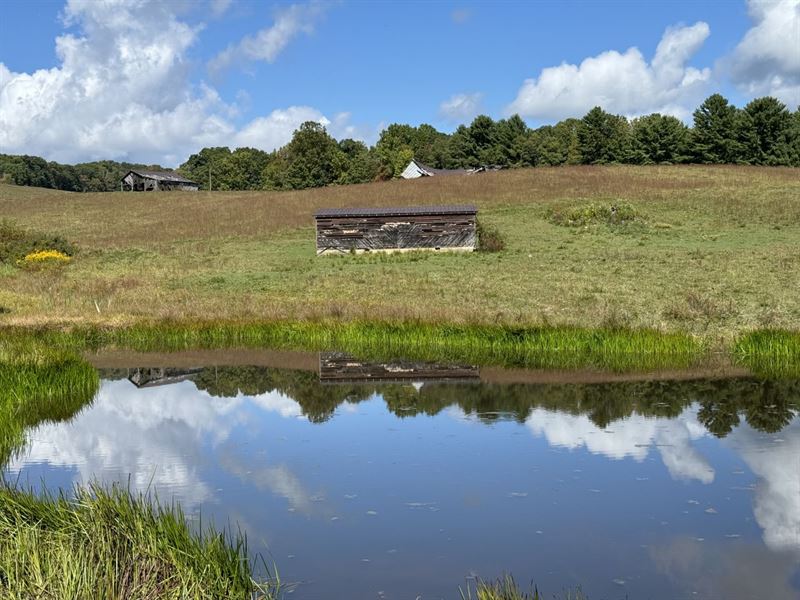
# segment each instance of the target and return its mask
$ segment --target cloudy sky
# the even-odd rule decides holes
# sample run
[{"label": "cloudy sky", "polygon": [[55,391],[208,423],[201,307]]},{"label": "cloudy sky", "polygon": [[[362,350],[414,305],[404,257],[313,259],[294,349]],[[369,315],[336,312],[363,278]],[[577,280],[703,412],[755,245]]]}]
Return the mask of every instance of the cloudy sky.
[{"label": "cloudy sky", "polygon": [[106,158],[178,165],[199,148],[210,145],[249,146],[270,150],[284,144],[301,121],[314,120],[326,124],[332,135],[373,141],[389,122],[430,123],[446,131],[482,112],[498,118],[519,112],[532,126],[583,114],[595,105],[630,116],[657,111],[689,119],[694,108],[710,93],[720,91],[740,106],[759,95],[774,94],[794,109],[800,102],[800,0],[741,0],[646,2],[374,2],[339,1],[286,3],[248,0],[4,0],[0,22],[0,152],[37,154],[65,163]]}]

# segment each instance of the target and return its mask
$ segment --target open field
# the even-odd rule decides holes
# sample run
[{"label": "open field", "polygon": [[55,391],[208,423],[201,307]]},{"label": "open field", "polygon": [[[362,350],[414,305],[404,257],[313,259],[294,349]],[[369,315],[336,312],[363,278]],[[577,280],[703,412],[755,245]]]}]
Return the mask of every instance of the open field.
[{"label": "open field", "polygon": [[[528,168],[469,177],[390,182],[292,192],[235,192],[150,194],[118,193],[81,194],[0,185],[0,214],[24,227],[67,237],[82,249],[71,265],[59,270],[31,272],[0,264],[0,324],[126,324],[166,319],[261,321],[319,319],[416,320],[437,323],[646,327],[697,334],[712,342],[730,342],[735,336],[758,327],[797,329],[800,318],[800,170],[787,168],[671,166],[659,167],[609,167]],[[479,205],[479,217],[505,235],[506,249],[497,253],[338,257],[316,258],[312,213],[320,207],[412,205],[469,202]],[[572,227],[554,224],[547,215],[592,203],[629,203],[645,221],[625,230],[599,225]]]}]

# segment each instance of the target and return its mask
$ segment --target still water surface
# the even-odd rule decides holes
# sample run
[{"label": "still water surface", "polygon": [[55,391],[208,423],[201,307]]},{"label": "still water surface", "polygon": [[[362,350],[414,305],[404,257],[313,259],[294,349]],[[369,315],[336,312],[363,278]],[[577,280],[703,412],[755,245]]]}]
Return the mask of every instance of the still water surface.
[{"label": "still water surface", "polygon": [[800,419],[797,415],[800,383],[765,383],[747,379],[589,384],[487,383],[462,372],[463,381],[424,381],[425,376],[446,377],[436,370],[420,373],[422,381],[321,383],[318,372],[250,367],[214,367],[182,370],[136,369],[106,371],[98,397],[69,422],[42,425],[31,432],[28,448],[6,468],[9,476],[54,489],[92,480],[124,482],[137,490],[156,490],[160,498],[180,500],[187,512],[214,519],[219,524],[238,523],[247,534],[251,549],[275,561],[283,581],[298,583],[290,598],[458,598],[458,586],[475,573],[488,579],[511,571],[521,583],[532,581],[550,594],[579,586],[592,598],[726,598],[800,598]]}]

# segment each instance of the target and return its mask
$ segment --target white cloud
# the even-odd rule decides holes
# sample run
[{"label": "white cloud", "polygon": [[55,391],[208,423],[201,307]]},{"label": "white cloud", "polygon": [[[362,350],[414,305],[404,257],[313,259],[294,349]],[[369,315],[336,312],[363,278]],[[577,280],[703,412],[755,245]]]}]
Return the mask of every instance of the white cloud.
[{"label": "white cloud", "polygon": [[224,14],[229,8],[233,0],[211,0],[211,5],[210,5],[212,16],[218,17]]},{"label": "white cloud", "polygon": [[702,21],[690,26],[671,27],[666,30],[650,64],[635,46],[621,53],[613,49],[583,60],[580,65],[563,63],[559,66],[543,69],[537,78],[529,79],[524,82],[516,98],[507,108],[507,113],[544,120],[556,120],[568,117],[581,116],[593,107],[598,105],[611,112],[634,116],[656,111],[686,119],[704,93],[711,76],[710,68],[700,70],[687,65],[690,58],[698,51],[710,33],[709,26]]},{"label": "white cloud", "polygon": [[[127,380],[103,381],[95,401],[68,423],[45,423],[32,431],[26,452],[11,463],[10,472],[19,472],[36,463],[75,469],[75,482],[86,483],[101,478],[106,483],[115,481],[130,485],[133,491],[144,492],[154,487],[162,498],[175,497],[188,505],[196,505],[213,499],[214,482],[209,480],[206,470],[219,461],[221,468],[239,477],[241,471],[221,449],[229,441],[234,430],[248,422],[248,405],[287,418],[302,418],[302,409],[296,401],[276,391],[253,396],[238,395],[232,398],[213,397],[197,388],[193,382],[185,381],[166,386],[138,389]],[[308,499],[299,480],[283,465],[264,465],[255,480],[255,485],[261,489],[270,489],[301,510],[308,506]]]},{"label": "white cloud", "polygon": [[440,104],[439,112],[442,117],[451,122],[460,123],[470,120],[481,112],[482,106],[482,93],[470,93],[472,94],[461,93],[452,96]]},{"label": "white cloud", "polygon": [[293,38],[302,33],[308,34],[312,33],[316,23],[323,13],[325,7],[316,1],[308,4],[296,4],[279,11],[272,26],[259,31],[254,35],[245,37],[235,44],[229,46],[210,61],[208,67],[211,74],[216,74],[238,62],[259,61],[274,62],[279,55]]},{"label": "white cloud", "polygon": [[737,46],[732,55],[722,61],[723,68],[728,71],[735,84],[745,93],[751,96],[774,95],[794,109],[800,102],[800,0],[748,0],[748,11],[754,24]]},{"label": "white cloud", "polygon": [[790,550],[800,555],[800,420],[795,419],[791,424],[781,431],[776,440],[771,440],[747,426],[738,427],[725,442],[739,450],[744,460],[759,480],[756,487],[754,502],[754,514],[757,522],[763,529],[764,543],[773,550]]},{"label": "white cloud", "polygon": [[64,13],[65,24],[78,27],[79,34],[63,34],[55,40],[59,66],[30,73],[15,73],[0,62],[0,152],[31,154],[67,163],[101,159],[114,159],[176,166],[204,146],[246,145],[270,151],[289,141],[293,129],[305,120],[329,122],[318,110],[302,106],[279,109],[266,116],[255,118],[240,129],[234,122],[239,108],[222,100],[215,89],[205,84],[193,85],[190,80],[191,60],[186,56],[200,35],[200,28],[190,26],[176,17],[186,6],[149,0],[118,0],[100,3],[90,0],[68,0]]},{"label": "white cloud", "polygon": [[693,448],[691,442],[708,434],[697,421],[695,409],[686,409],[677,419],[650,418],[637,415],[615,422],[607,429],[602,429],[596,425],[585,415],[574,415],[535,408],[525,422],[527,426],[536,436],[544,436],[550,445],[573,449],[584,447],[590,452],[618,460],[630,457],[638,462],[644,461],[653,445],[657,448],[668,471],[674,479],[699,481],[707,485],[714,480],[714,471],[705,459]]},{"label": "white cloud", "polygon": [[275,110],[267,116],[256,118],[235,135],[235,145],[253,147],[265,149],[273,149],[281,146],[290,141],[292,134],[303,122],[314,121],[326,126],[331,122],[320,112],[314,108],[303,106],[297,106],[282,110]]},{"label": "white cloud", "polygon": [[[699,481],[704,484],[713,483],[715,471],[691,442],[709,435],[697,418],[697,406],[693,405],[675,419],[661,418],[649,418],[637,415],[613,423],[605,430],[598,427],[584,415],[573,415],[541,409],[534,409],[526,421],[527,427],[537,436],[544,436],[550,445],[571,449],[586,448],[589,452],[617,460],[631,458],[639,462],[644,461],[652,447],[658,451],[666,468],[674,479]],[[800,420],[796,419],[776,436],[765,436],[743,423],[721,442],[737,452],[757,478],[755,490],[753,511],[756,521],[763,530],[764,543],[772,550],[800,553]]]}]

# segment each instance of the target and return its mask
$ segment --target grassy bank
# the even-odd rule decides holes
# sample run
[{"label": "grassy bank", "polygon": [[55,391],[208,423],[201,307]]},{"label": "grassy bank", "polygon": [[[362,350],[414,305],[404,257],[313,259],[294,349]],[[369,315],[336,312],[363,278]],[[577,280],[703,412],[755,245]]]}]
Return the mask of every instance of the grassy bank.
[{"label": "grassy bank", "polygon": [[[37,273],[0,265],[0,323],[31,325],[62,323],[125,325],[162,319],[251,322],[334,319],[523,326],[567,326],[591,329],[623,326],[693,334],[729,343],[737,336],[757,328],[795,328],[800,321],[800,298],[793,283],[800,280],[800,169],[675,166],[671,167],[569,167],[554,169],[525,169],[460,178],[434,178],[277,193],[239,192],[148,194],[77,194],[0,185],[0,213],[24,227],[65,237],[80,249],[69,267]],[[320,259],[315,256],[312,212],[321,207],[410,205],[475,202],[485,223],[501,232],[507,244],[501,252],[464,255],[421,254]],[[611,205],[629,207],[637,217],[628,225],[600,219]],[[555,219],[554,215],[580,215],[580,219]]]},{"label": "grassy bank", "polygon": [[81,600],[107,599],[180,600],[274,598],[274,586],[256,585],[244,537],[220,533],[211,528],[193,532],[178,506],[165,507],[147,498],[134,496],[118,488],[78,488],[74,497],[40,495],[3,485],[0,489],[0,596],[10,599]]},{"label": "grassy bank", "polygon": [[680,333],[665,333],[644,329],[590,329],[564,327],[515,328],[504,326],[433,325],[422,323],[308,321],[304,322],[243,323],[184,323],[166,322],[126,327],[74,327],[66,330],[54,329],[5,328],[2,345],[10,347],[18,340],[34,339],[59,352],[78,352],[112,347],[141,351],[174,351],[191,349],[262,348],[268,347],[301,350],[341,350],[367,358],[391,358],[400,357],[434,361],[449,360],[474,364],[556,369],[587,368],[620,371],[687,368],[703,358],[706,347],[694,337]]}]

